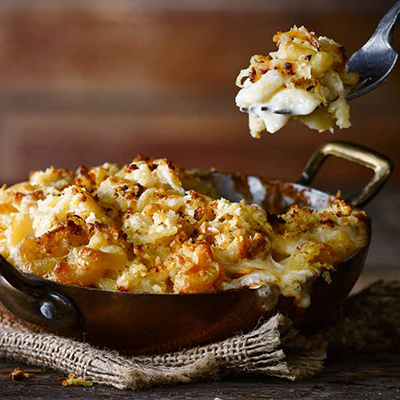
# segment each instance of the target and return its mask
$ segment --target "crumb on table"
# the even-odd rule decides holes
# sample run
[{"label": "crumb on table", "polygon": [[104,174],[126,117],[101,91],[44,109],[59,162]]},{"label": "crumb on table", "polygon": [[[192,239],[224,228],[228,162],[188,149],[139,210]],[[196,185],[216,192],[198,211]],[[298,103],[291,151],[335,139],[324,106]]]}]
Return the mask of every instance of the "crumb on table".
[{"label": "crumb on table", "polygon": [[63,386],[70,386],[74,385],[87,386],[91,386],[94,384],[91,382],[86,380],[81,377],[79,377],[75,378],[75,375],[71,373],[67,376],[69,377],[62,377],[62,382],[61,382]]},{"label": "crumb on table", "polygon": [[35,374],[27,372],[25,372],[18,367],[16,367],[10,374],[11,379],[14,380],[20,380],[28,378],[35,376]]}]

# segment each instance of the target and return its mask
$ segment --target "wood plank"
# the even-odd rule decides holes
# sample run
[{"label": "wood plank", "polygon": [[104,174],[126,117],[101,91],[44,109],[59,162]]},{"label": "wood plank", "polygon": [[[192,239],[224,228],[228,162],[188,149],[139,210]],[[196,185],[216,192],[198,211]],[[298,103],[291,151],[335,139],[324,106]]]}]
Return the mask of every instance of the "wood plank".
[{"label": "wood plank", "polygon": [[[364,11],[360,14],[354,5],[342,1],[318,8],[314,0],[288,7],[288,3],[271,6],[268,12],[259,12],[265,7],[256,2],[241,6],[236,1],[230,7],[220,2],[197,7],[176,0],[169,8],[156,1],[151,8],[140,2],[118,1],[111,6],[108,2],[70,2],[67,7],[63,1],[50,2],[40,1],[33,6],[28,2],[4,2],[0,4],[0,107],[1,179],[13,180],[22,179],[30,169],[42,168],[51,163],[73,167],[81,163],[91,165],[107,160],[125,162],[138,152],[169,157],[186,166],[211,167],[295,179],[316,145],[329,138],[353,140],[373,147],[400,162],[397,95],[400,87],[400,69],[396,70],[385,85],[373,94],[354,102],[352,130],[338,132],[333,136],[308,131],[296,123],[273,137],[267,136],[261,141],[253,141],[247,134],[246,118],[238,113],[233,101],[236,90],[234,80],[238,70],[244,66],[251,54],[269,49],[271,36],[275,31],[300,21],[320,32],[336,38],[353,50],[366,40],[390,2],[356,2]],[[334,162],[324,178],[342,184],[344,167],[337,168]],[[363,181],[369,175],[360,169],[345,177],[351,182]],[[391,183],[399,184],[400,177],[397,172]]]},{"label": "wood plank", "polygon": [[[92,5],[84,8],[70,6],[42,8],[29,7],[5,9],[0,15],[0,81],[2,89],[25,90],[37,90],[44,85],[69,92],[85,90],[108,91],[128,91],[143,95],[151,94],[196,95],[218,96],[224,94],[232,98],[235,91],[233,84],[239,69],[246,67],[251,55],[272,49],[271,37],[276,31],[288,28],[294,24],[304,24],[318,33],[335,38],[349,49],[349,54],[365,42],[374,30],[379,19],[391,2],[381,1],[379,11],[367,9],[362,13],[355,11],[316,9],[312,12],[306,8],[302,10],[298,8],[276,9],[266,13],[251,9],[213,12],[184,9],[153,11],[144,11],[139,8],[130,8]],[[392,85],[400,86],[400,73],[396,71],[392,80]]]},{"label": "wood plank", "polygon": [[121,400],[128,399],[142,399],[207,400],[211,399],[230,400],[242,399],[246,400],[306,398],[312,400],[328,397],[343,400],[374,400],[378,399],[387,400],[399,399],[400,386],[399,373],[400,353],[392,352],[356,354],[349,353],[332,355],[328,360],[326,369],[320,376],[301,382],[290,382],[267,377],[231,377],[218,382],[198,383],[136,391],[123,391],[98,385],[91,387],[62,387],[59,380],[60,373],[49,371],[40,372],[35,368],[28,368],[38,373],[35,377],[20,381],[12,381],[8,375],[19,364],[0,361],[0,394],[2,399],[24,400],[83,399],[111,399],[117,397]]},{"label": "wood plank", "polygon": [[[75,112],[46,113],[21,113],[9,114],[3,118],[0,140],[0,179],[12,181],[24,179],[30,170],[44,168],[52,164],[73,169],[82,164],[90,166],[112,161],[122,164],[128,162],[138,153],[159,157],[167,157],[186,167],[215,168],[225,171],[237,171],[292,180],[297,179],[307,160],[318,145],[328,140],[349,140],[360,143],[386,154],[396,162],[400,161],[400,137],[397,131],[400,120],[398,116],[371,115],[363,120],[355,116],[352,130],[339,130],[333,135],[329,133],[318,134],[295,122],[274,136],[267,134],[260,140],[252,139],[248,133],[246,117],[233,108],[232,113],[211,114],[205,113],[197,115],[173,113],[154,113],[144,112],[137,115]],[[360,186],[370,178],[370,171],[341,160],[330,159],[316,181],[316,185],[331,184],[337,188],[352,184]],[[394,185],[400,184],[400,174],[395,172],[390,182]]]},{"label": "wood plank", "polygon": [[[354,0],[350,2],[346,0],[327,0],[322,3],[318,0],[304,0],[300,3],[289,0],[282,0],[278,2],[261,2],[257,0],[248,0],[244,2],[241,0],[204,0],[201,2],[194,0],[152,0],[152,2],[144,2],[140,0],[114,0],[111,7],[109,0],[96,0],[95,8],[108,8],[128,10],[131,9],[156,12],[162,10],[180,10],[184,9],[193,11],[204,10],[244,10],[244,9],[265,11],[286,10],[290,8],[297,11],[334,10],[346,11],[350,10],[355,11],[359,11],[361,6],[366,10],[371,10],[380,11],[382,8],[382,3],[387,3],[388,8],[393,4],[388,1],[378,2],[371,0]],[[65,0],[53,0],[50,2],[46,0],[36,0],[34,4],[29,0],[3,0],[0,4],[0,11],[13,9],[30,8],[34,7],[36,9],[65,8]],[[93,2],[90,0],[69,0],[68,6],[81,9],[93,8]]]}]

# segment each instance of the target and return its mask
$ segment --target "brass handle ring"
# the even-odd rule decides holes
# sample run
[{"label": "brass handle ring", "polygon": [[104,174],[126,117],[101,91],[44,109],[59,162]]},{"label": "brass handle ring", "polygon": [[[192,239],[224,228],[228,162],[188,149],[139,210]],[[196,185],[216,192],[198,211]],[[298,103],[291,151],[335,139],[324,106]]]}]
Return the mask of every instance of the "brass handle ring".
[{"label": "brass handle ring", "polygon": [[298,182],[300,184],[309,187],[328,156],[334,156],[348,160],[373,170],[375,175],[361,191],[361,192],[350,196],[346,200],[351,206],[360,208],[364,206],[379,192],[390,176],[393,169],[393,163],[389,158],[375,151],[360,145],[343,141],[330,141],[320,145],[312,155],[305,167]]}]

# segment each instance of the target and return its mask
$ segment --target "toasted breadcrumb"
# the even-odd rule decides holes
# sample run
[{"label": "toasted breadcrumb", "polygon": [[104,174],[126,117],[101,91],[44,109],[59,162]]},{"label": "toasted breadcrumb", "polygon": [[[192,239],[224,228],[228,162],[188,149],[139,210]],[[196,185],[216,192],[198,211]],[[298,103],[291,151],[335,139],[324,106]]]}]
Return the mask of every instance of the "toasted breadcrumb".
[{"label": "toasted breadcrumb", "polygon": [[33,377],[36,375],[33,373],[26,372],[22,370],[18,367],[16,367],[10,374],[11,379],[14,380],[21,380]]},{"label": "toasted breadcrumb", "polygon": [[278,32],[273,39],[279,50],[266,56],[260,55],[255,55],[251,58],[249,67],[239,73],[236,84],[241,88],[236,98],[237,105],[243,110],[249,112],[249,125],[252,136],[259,138],[261,132],[266,130],[273,133],[280,129],[292,118],[296,118],[311,128],[321,131],[328,130],[332,131],[335,125],[342,129],[350,127],[350,115],[349,106],[346,100],[346,95],[355,85],[359,78],[356,74],[347,72],[347,60],[343,46],[326,37],[318,37],[303,26],[299,28],[295,26],[287,32]]},{"label": "toasted breadcrumb", "polygon": [[312,211],[294,206],[286,213],[274,218],[258,205],[232,202],[222,198],[216,199],[188,188],[189,174],[166,159],[140,157],[121,168],[111,163],[92,168],[81,167],[75,172],[51,167],[46,170],[32,173],[29,180],[0,190],[0,253],[16,267],[25,272],[65,284],[93,287],[124,292],[173,293],[199,293],[269,285],[272,293],[293,297],[298,304],[308,305],[308,283],[322,274],[326,278],[339,262],[367,244],[367,233],[364,212],[352,209],[340,199],[322,211]]},{"label": "toasted breadcrumb", "polygon": [[93,385],[93,383],[84,379],[80,377],[75,378],[75,375],[71,373],[67,376],[69,377],[65,377],[61,378],[62,380],[61,384],[64,386],[71,386],[75,385],[80,386],[84,386],[89,387]]}]

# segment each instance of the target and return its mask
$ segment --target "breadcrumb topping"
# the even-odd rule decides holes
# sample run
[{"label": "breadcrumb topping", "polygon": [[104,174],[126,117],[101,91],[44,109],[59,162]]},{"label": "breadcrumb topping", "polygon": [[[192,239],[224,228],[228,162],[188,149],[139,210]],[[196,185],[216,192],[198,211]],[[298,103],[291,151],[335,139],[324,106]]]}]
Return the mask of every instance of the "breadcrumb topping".
[{"label": "breadcrumb topping", "polygon": [[126,292],[181,293],[211,292],[246,287],[257,288],[263,285],[269,286],[276,302],[279,294],[294,298],[299,305],[306,307],[309,302],[309,283],[322,274],[327,280],[334,267],[367,243],[367,231],[364,213],[353,209],[339,199],[323,211],[314,211],[293,206],[282,216],[267,215],[264,209],[255,204],[235,203],[222,198],[216,199],[196,191],[187,189],[190,175],[167,160],[139,157],[121,168],[109,163],[93,168],[80,167],[76,172],[51,167],[43,171],[32,172],[28,181],[0,189],[0,252],[10,262],[22,271],[65,284]]},{"label": "breadcrumb topping", "polygon": [[93,386],[93,383],[84,379],[80,377],[75,377],[75,375],[71,373],[66,377],[61,378],[60,377],[62,386],[84,386],[89,387]]},{"label": "breadcrumb topping", "polygon": [[20,367],[16,367],[10,374],[11,379],[14,380],[18,381],[29,378],[34,377],[35,375],[34,373],[26,372],[20,369]]},{"label": "breadcrumb topping", "polygon": [[282,128],[290,119],[295,118],[304,123],[309,127],[320,131],[329,130],[333,131],[333,127],[346,128],[350,127],[350,109],[345,96],[358,81],[358,75],[347,72],[347,60],[343,46],[326,37],[317,37],[303,26],[299,28],[295,26],[287,32],[278,32],[273,39],[279,50],[266,56],[260,55],[255,55],[251,58],[249,67],[239,73],[236,84],[241,88],[236,98],[236,103],[242,110],[249,112],[249,125],[252,136],[259,138],[262,131],[273,133]]}]

